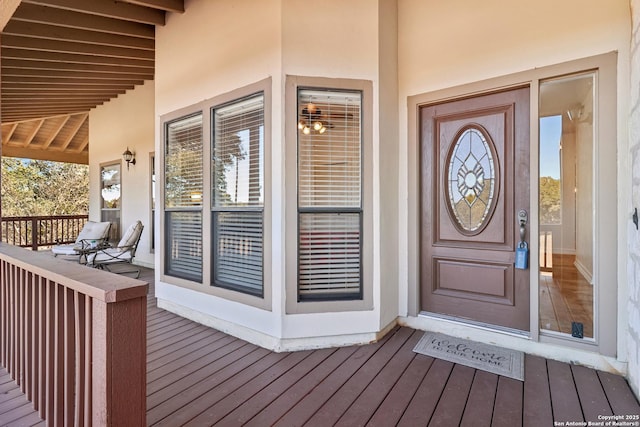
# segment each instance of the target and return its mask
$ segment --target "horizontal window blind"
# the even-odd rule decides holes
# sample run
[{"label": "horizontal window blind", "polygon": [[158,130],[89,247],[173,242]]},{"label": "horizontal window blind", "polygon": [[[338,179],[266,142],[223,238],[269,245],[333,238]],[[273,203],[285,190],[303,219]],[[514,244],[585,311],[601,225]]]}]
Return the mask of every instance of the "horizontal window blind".
[{"label": "horizontal window blind", "polygon": [[199,282],[202,282],[202,218],[203,170],[203,114],[197,114],[166,123],[165,160],[165,259],[165,274]]},{"label": "horizontal window blind", "polygon": [[203,176],[203,140],[202,113],[193,116],[177,120],[166,125],[165,179],[165,204],[166,208],[196,206],[202,206]]},{"label": "horizontal window blind", "polygon": [[360,277],[360,249],[361,245],[360,230],[360,214],[330,213],[307,213],[299,215],[299,289],[300,297],[331,295],[336,297],[359,295],[361,282]]},{"label": "horizontal window blind", "polygon": [[213,109],[212,168],[212,200],[214,244],[212,281],[215,286],[223,287],[258,296],[263,296],[263,216],[264,194],[264,96],[259,94]]},{"label": "horizontal window blind", "polygon": [[[311,127],[308,134],[300,130],[298,149],[299,167],[298,194],[300,207],[361,207],[361,148],[360,95],[340,92],[301,91],[299,99],[300,119],[312,125],[317,122],[322,124],[326,130],[321,133]],[[314,114],[304,114],[311,107]]]},{"label": "horizontal window blind", "polygon": [[298,93],[298,192],[299,228],[298,251],[299,262],[298,281],[298,294],[301,301],[313,299],[335,299],[362,298],[361,282],[362,152],[361,109],[362,97],[361,92],[301,89]]},{"label": "horizontal window blind", "polygon": [[221,286],[228,287],[251,294],[262,295],[263,268],[263,217],[262,212],[215,212],[214,216],[215,244],[214,262],[215,266],[215,283]]},{"label": "horizontal window blind", "polygon": [[202,281],[202,213],[199,211],[166,211],[165,273],[172,276],[200,282]]},{"label": "horizontal window blind", "polygon": [[264,201],[263,135],[264,131],[264,97],[260,95],[223,107],[214,110],[214,137],[213,158],[214,206],[262,206]]}]

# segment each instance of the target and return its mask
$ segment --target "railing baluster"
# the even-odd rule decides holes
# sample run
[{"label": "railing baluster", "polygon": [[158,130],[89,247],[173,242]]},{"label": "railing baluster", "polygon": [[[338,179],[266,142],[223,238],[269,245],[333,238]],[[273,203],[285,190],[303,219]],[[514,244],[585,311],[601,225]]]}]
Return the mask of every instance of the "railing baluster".
[{"label": "railing baluster", "polygon": [[24,328],[24,308],[25,306],[24,293],[25,271],[22,269],[18,269],[18,281],[17,285],[18,307],[17,317],[18,331],[17,360],[18,382],[23,393],[25,393],[25,372],[24,368],[25,356],[25,340],[26,336]]},{"label": "railing baluster", "polygon": [[39,351],[38,370],[39,374],[38,383],[38,406],[34,409],[38,410],[41,418],[45,418],[47,406],[47,389],[48,385],[47,378],[47,322],[47,280],[41,276],[38,282],[39,325],[38,340],[40,352]]}]

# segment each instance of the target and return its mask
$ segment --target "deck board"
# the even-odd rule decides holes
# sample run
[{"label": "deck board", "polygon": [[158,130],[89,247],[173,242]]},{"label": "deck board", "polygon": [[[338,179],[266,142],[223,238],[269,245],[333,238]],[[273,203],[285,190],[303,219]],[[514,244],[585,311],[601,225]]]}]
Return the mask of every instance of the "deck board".
[{"label": "deck board", "polygon": [[340,419],[337,424],[339,426],[347,426],[362,425],[366,424],[376,410],[384,400],[392,388],[413,359],[415,355],[412,351],[415,346],[423,334],[413,330],[413,333],[400,349],[396,355],[390,359],[384,367],[363,391]]},{"label": "deck board", "polygon": [[476,371],[473,381],[465,410],[461,422],[461,426],[491,425],[498,382],[498,376],[494,374],[482,371]]},{"label": "deck board", "polygon": [[598,375],[605,393],[615,415],[636,415],[640,414],[638,407],[638,402],[625,379],[620,376],[605,372],[597,371]]},{"label": "deck board", "polygon": [[526,427],[534,427],[542,425],[553,425],[553,415],[546,360],[537,356],[525,355],[525,375],[524,390],[523,413],[523,425]]},{"label": "deck board", "polygon": [[578,394],[584,415],[586,421],[596,422],[603,421],[597,417],[604,415],[614,415],[604,391],[601,386],[597,373],[595,371],[582,366],[571,366]]},{"label": "deck board", "polygon": [[[528,355],[525,359],[525,383],[412,352],[422,332],[398,326],[377,342],[367,345],[283,353],[275,353],[160,309],[155,304],[152,270],[143,269],[142,279],[151,282],[147,326],[147,424],[162,426],[289,426],[364,425],[375,427],[431,425],[494,426],[552,426],[554,421],[597,420],[598,415],[640,415],[640,406],[624,377]],[[0,394],[0,425],[44,425],[6,371],[0,369],[0,387],[6,394]]]},{"label": "deck board", "polygon": [[407,368],[388,394],[385,399],[375,411],[368,424],[371,426],[388,426],[397,424],[414,396],[434,360],[432,357],[427,356],[420,354],[416,354]]},{"label": "deck board", "polygon": [[388,341],[361,367],[349,379],[313,416],[308,422],[309,427],[315,426],[322,427],[329,425],[334,425],[338,420],[354,402],[360,394],[373,380],[386,364],[391,357],[396,354],[402,346],[412,334],[412,330],[406,328],[402,328],[394,332]]},{"label": "deck board", "polygon": [[409,427],[419,425],[427,425],[429,422],[435,410],[441,395],[446,385],[454,365],[453,363],[436,358],[424,378],[413,398],[406,409],[398,424],[401,426]]},{"label": "deck board", "polygon": [[522,417],[523,411],[523,387],[522,382],[511,378],[501,376],[498,381],[498,385],[496,393],[492,422],[491,425],[497,427],[515,427],[522,426],[523,421]]},{"label": "deck board", "polygon": [[456,364],[453,368],[452,372],[434,412],[429,425],[435,427],[441,426],[444,427],[456,426],[460,424],[462,417],[470,391],[475,371],[474,369],[463,365]]},{"label": "deck board", "polygon": [[547,364],[553,411],[554,420],[559,420],[579,422],[584,420],[570,365],[555,361],[549,360]]}]

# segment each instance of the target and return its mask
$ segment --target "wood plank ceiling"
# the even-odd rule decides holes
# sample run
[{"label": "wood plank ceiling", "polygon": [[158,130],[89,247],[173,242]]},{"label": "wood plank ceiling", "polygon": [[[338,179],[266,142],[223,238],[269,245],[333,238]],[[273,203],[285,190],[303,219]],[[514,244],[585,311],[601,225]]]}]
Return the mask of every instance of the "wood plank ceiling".
[{"label": "wood plank ceiling", "polygon": [[83,163],[88,163],[89,131],[89,111],[146,81],[154,79],[155,37],[155,26],[164,25],[167,12],[184,13],[184,0],[22,0],[0,35],[1,84],[0,115],[2,122],[2,155],[6,156]]}]

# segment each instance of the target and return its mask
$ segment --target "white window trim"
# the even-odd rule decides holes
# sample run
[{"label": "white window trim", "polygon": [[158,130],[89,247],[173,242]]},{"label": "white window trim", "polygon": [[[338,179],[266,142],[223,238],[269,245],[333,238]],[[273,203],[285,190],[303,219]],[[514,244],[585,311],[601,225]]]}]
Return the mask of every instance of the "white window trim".
[{"label": "white window trim", "polygon": [[[272,91],[272,78],[267,78],[255,83],[242,87],[170,113],[160,116],[160,152],[156,154],[157,167],[156,172],[157,183],[164,182],[165,159],[164,154],[164,144],[166,143],[165,124],[176,119],[201,112],[203,116],[203,167],[202,234],[203,244],[202,253],[203,267],[201,283],[165,275],[165,243],[164,186],[159,184],[159,192],[156,209],[160,213],[158,227],[160,239],[156,244],[157,250],[160,254],[159,261],[160,280],[166,283],[247,305],[270,311],[272,310],[272,257],[270,248],[272,247],[271,215],[272,197],[271,185]],[[212,135],[211,108],[258,93],[264,94],[264,181],[263,250],[263,296],[259,297],[228,289],[212,286],[212,243],[211,178],[211,141]]]},{"label": "white window trim", "polygon": [[[286,291],[286,314],[360,311],[373,310],[373,133],[373,85],[371,81],[348,79],[335,79],[287,75],[286,79],[285,96],[285,169],[286,205],[285,217]],[[298,246],[297,155],[298,120],[297,101],[299,87],[324,89],[353,90],[362,92],[362,223],[362,279],[362,299],[354,300],[310,301],[298,302]]]}]

